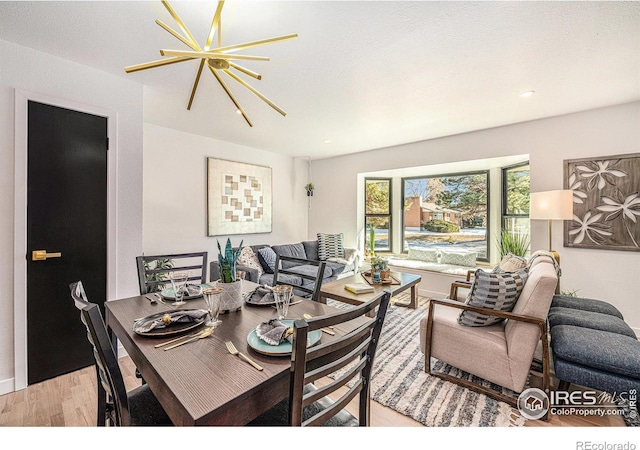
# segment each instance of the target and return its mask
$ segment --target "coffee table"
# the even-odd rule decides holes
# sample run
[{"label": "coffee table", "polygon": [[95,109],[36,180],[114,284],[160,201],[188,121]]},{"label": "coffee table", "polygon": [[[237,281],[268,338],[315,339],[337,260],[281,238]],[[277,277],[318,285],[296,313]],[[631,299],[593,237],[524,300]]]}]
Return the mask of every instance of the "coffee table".
[{"label": "coffee table", "polygon": [[368,301],[378,295],[383,291],[391,291],[392,297],[410,288],[411,290],[411,298],[409,302],[391,302],[395,306],[399,306],[408,307],[413,309],[417,308],[418,302],[417,286],[421,279],[419,275],[407,273],[392,271],[391,276],[401,284],[373,284],[374,292],[355,294],[345,289],[346,284],[364,283],[365,285],[369,284],[360,272],[348,277],[342,278],[322,285],[319,296],[321,302],[326,303],[326,299],[328,298],[354,305],[358,305]]}]

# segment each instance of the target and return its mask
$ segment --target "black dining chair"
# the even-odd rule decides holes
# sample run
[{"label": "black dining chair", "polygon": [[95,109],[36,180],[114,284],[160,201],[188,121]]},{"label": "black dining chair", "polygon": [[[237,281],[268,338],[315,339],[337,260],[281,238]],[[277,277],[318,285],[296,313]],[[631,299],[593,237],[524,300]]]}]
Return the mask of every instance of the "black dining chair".
[{"label": "black dining chair", "polygon": [[172,254],[148,256],[145,255],[136,257],[140,292],[141,296],[151,292],[160,292],[166,285],[170,285],[169,276],[171,272],[184,271],[188,271],[190,275],[187,282],[197,281],[200,285],[206,283],[208,252],[197,252],[193,253]]},{"label": "black dining chair", "polygon": [[303,297],[308,298],[314,301],[318,301],[326,264],[324,261],[310,260],[286,256],[277,255],[275,265],[273,280],[273,285],[291,285],[294,289],[294,294]]},{"label": "black dining chair", "polygon": [[[295,321],[291,365],[289,397],[248,424],[251,426],[370,426],[370,379],[378,342],[391,296],[390,292],[384,292],[372,300],[347,310],[305,320],[301,319]],[[358,318],[362,323],[344,335],[312,347],[307,347],[307,339],[310,332],[335,325],[345,324]],[[358,395],[359,405],[357,418],[344,408]],[[333,381],[318,388],[313,382],[333,374]],[[372,318],[367,315],[377,309],[376,316]]]},{"label": "black dining chair", "polygon": [[81,319],[87,330],[87,337],[93,348],[98,382],[98,402],[97,425],[102,427],[106,424],[112,426],[162,426],[173,424],[147,384],[140,385],[127,393],[116,354],[110,341],[102,315],[97,304],[88,302],[81,280],[70,284],[71,295],[76,307],[81,311]]}]

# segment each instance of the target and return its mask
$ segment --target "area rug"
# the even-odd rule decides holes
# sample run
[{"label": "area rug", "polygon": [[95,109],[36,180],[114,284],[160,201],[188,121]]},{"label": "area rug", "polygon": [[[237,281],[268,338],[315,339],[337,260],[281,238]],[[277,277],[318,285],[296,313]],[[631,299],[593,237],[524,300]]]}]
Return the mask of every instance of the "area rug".
[{"label": "area rug", "polygon": [[[419,306],[416,310],[398,306],[390,306],[386,316],[372,373],[371,384],[371,399],[427,426],[436,427],[498,427],[521,426],[527,421],[513,408],[507,404],[428,374],[424,370],[424,354],[420,351],[419,338],[419,324],[427,309],[428,299],[420,297]],[[434,360],[433,369],[463,377],[499,390],[497,386],[438,361]],[[402,302],[408,300],[408,295],[393,297],[394,301]],[[349,307],[342,303],[329,300],[334,307]]]}]

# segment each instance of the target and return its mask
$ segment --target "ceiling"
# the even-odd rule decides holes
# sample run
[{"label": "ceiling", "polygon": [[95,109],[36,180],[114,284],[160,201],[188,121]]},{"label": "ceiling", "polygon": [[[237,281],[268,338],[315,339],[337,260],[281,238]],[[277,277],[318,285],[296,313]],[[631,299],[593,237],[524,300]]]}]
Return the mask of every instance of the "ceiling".
[{"label": "ceiling", "polygon": [[[222,42],[224,46],[297,32],[298,39],[258,47],[237,53],[270,57],[270,61],[241,61],[242,65],[263,75],[260,81],[244,76],[246,81],[287,112],[286,118],[227,76],[227,83],[255,126],[248,127],[211,73],[203,73],[191,111],[186,109],[198,65],[195,60],[126,74],[123,67],[160,59],[159,49],[189,49],[155,23],[156,18],[179,30],[160,1],[0,2],[0,38],[64,58],[144,84],[144,121],[294,157],[318,159],[440,137],[640,100],[640,1],[604,2],[312,1],[226,1],[222,14]],[[174,1],[172,5],[200,44],[204,45],[217,3]],[[524,99],[519,93],[535,89],[535,95]]]}]

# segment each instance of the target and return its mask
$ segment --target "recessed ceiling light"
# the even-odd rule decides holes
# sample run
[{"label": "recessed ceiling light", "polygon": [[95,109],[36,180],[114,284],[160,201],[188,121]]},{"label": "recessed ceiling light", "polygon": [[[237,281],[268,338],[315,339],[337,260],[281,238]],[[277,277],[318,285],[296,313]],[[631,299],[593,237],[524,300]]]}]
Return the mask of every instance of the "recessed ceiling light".
[{"label": "recessed ceiling light", "polygon": [[332,142],[331,139],[324,139],[323,143],[328,144]]},{"label": "recessed ceiling light", "polygon": [[527,90],[529,91],[525,91],[520,94],[521,97],[530,97],[534,95],[535,93],[535,91],[533,90]]}]

